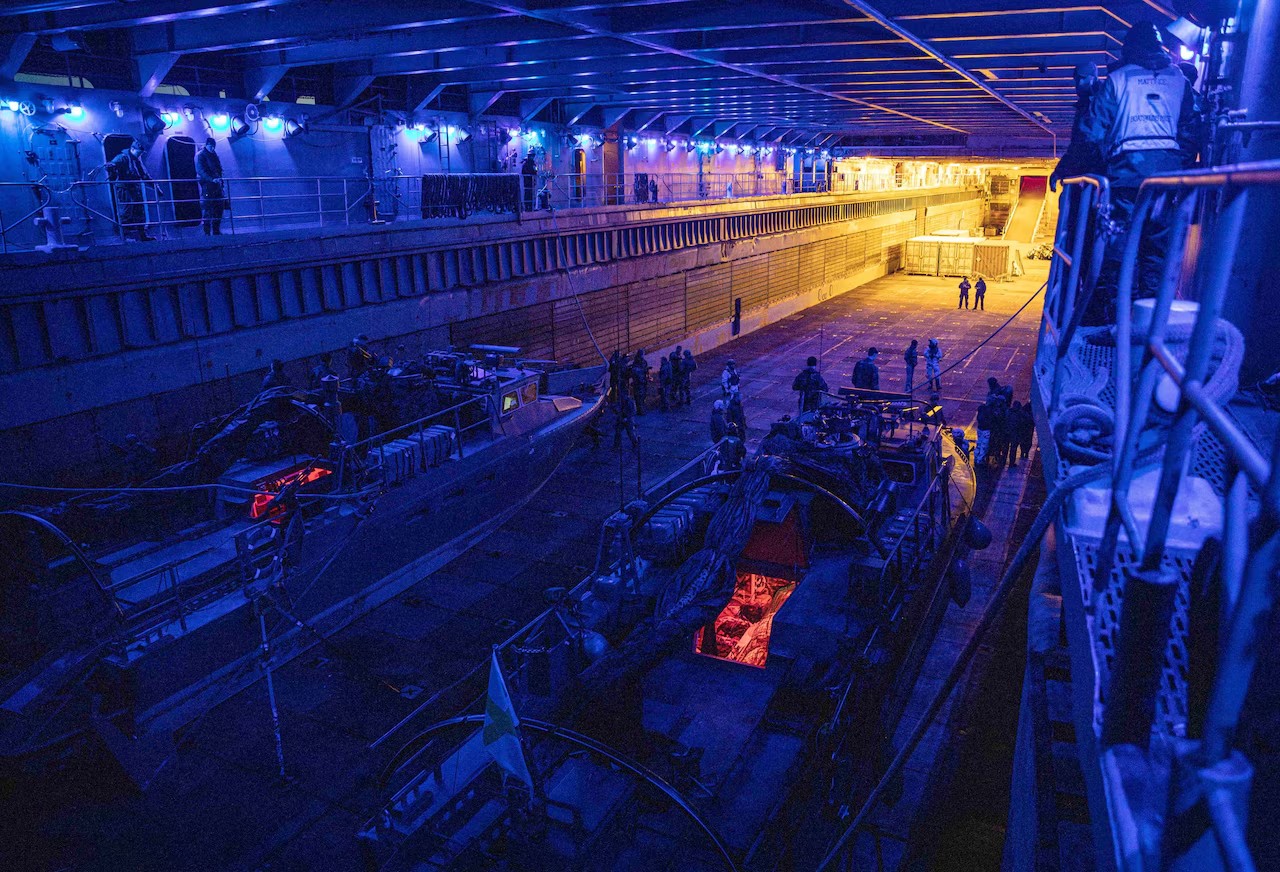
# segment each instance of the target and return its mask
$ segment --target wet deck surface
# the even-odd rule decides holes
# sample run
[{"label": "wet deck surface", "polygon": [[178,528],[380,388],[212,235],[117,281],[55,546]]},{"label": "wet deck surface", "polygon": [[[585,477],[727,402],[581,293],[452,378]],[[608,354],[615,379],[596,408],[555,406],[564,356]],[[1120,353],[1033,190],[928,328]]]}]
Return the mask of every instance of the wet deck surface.
[{"label": "wet deck surface", "polygon": [[[595,563],[600,521],[619,505],[619,459],[606,421],[602,448],[580,445],[519,515],[477,547],[276,673],[287,779],[279,779],[265,686],[262,681],[205,714],[189,728],[146,793],[124,794],[106,755],[64,775],[51,790],[34,793],[11,825],[20,867],[40,869],[356,869],[362,865],[355,833],[382,800],[376,777],[390,755],[421,726],[456,713],[482,691],[489,648],[545,608],[544,590],[577,583]],[[739,364],[750,442],[765,434],[771,421],[797,407],[790,383],[808,355],[821,355],[823,372],[832,389],[850,384],[852,366],[871,344],[881,349],[881,387],[899,390],[904,377],[903,350],[911,339],[940,338],[948,365],[989,337],[1042,283],[1048,264],[1032,262],[1029,277],[989,286],[986,312],[956,311],[955,280],[897,275],[879,280],[698,357],[693,406],[665,414],[652,409],[638,421],[645,482],[656,481],[710,444],[708,422],[723,363],[732,356]],[[979,662],[908,766],[904,798],[874,817],[886,869],[902,867],[909,841],[920,844],[910,855],[931,869],[929,854],[948,840],[912,831],[925,797],[947,790],[952,775],[983,766],[963,740],[974,698],[995,705],[981,690],[988,670],[1009,671],[1009,657],[985,656]],[[994,532],[994,544],[973,558],[974,595],[966,609],[950,607],[906,717],[919,716],[974,627],[1016,539],[1011,536],[1025,490],[1029,463],[979,479],[979,508]],[[1014,385],[1016,398],[1026,399],[1040,307],[1038,298],[1002,332],[942,380],[944,411],[951,425],[971,427],[989,375]],[[966,868],[997,868],[1007,801],[1008,769],[982,788],[987,816],[969,814],[967,826],[988,827]],[[623,497],[635,495],[635,454],[625,447],[622,458]],[[1022,662],[1014,657],[1017,679],[999,684],[1015,721]],[[428,708],[376,751],[368,746],[425,702]],[[875,854],[874,838],[865,835],[857,848],[868,862]],[[1019,647],[1015,616],[1013,633],[1000,634],[1002,649]]]}]

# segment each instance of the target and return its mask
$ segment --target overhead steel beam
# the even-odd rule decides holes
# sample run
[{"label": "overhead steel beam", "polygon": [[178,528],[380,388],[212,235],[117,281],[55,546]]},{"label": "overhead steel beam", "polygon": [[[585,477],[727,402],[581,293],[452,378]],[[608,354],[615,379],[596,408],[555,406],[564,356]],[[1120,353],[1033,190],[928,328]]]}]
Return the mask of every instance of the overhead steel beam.
[{"label": "overhead steel beam", "polygon": [[643,131],[657,122],[663,116],[663,112],[650,112],[644,114],[642,117],[637,119],[637,125],[634,129],[634,132],[638,133]]},{"label": "overhead steel beam", "polygon": [[[785,78],[721,60],[703,57],[693,52],[683,51],[649,38],[641,37],[631,33],[620,33],[596,23],[573,18],[560,11],[540,8],[536,9],[508,0],[469,0],[469,2],[498,10],[571,25],[585,32],[620,40],[642,47],[652,49],[769,81],[791,86],[799,90],[820,94],[836,101],[864,106],[888,114],[959,133],[965,133],[969,131],[941,122],[917,117],[909,113],[879,105],[873,102],[830,93],[819,88],[791,81]],[[744,13],[753,7],[746,5],[743,9]]]},{"label": "overhead steel beam", "polygon": [[924,40],[894,21],[885,16],[869,3],[864,0],[842,0],[845,4],[874,20],[884,28],[928,55],[941,64],[964,78],[1002,104],[1052,136],[1057,135],[1050,127],[992,88],[981,79]]},{"label": "overhead steel beam", "polygon": [[540,113],[553,103],[556,98],[551,96],[520,101],[520,114],[522,123],[532,123]]},{"label": "overhead steel beam", "polygon": [[251,101],[259,101],[265,99],[271,91],[288,72],[288,68],[283,66],[254,68],[244,71],[245,91]]},{"label": "overhead steel beam", "polygon": [[420,56],[439,53],[444,65],[466,65],[468,61],[455,59],[450,56],[468,57],[462,53],[470,49],[476,65],[492,60],[515,62],[543,57],[573,57],[591,53],[593,38],[553,23],[521,20],[510,15],[479,22],[399,29],[355,38],[324,40],[304,45],[276,45],[244,54],[248,64],[268,64],[311,65],[341,62],[354,59]]},{"label": "overhead steel beam", "polygon": [[473,118],[478,117],[495,104],[507,92],[503,90],[496,90],[492,91],[481,91],[468,94],[468,100],[469,116]]},{"label": "overhead steel beam", "polygon": [[[50,3],[9,4],[0,10],[0,33],[32,33],[43,34],[80,30],[127,28],[149,23],[164,23],[208,15],[209,0],[135,0],[131,3],[114,0],[100,0],[95,2],[57,4],[66,8],[49,9]],[[227,15],[269,7],[282,6],[292,0],[220,0],[219,13]]]},{"label": "overhead steel beam", "polygon": [[[481,11],[460,16],[458,4],[441,0],[421,0],[401,4],[363,3],[331,4],[295,0],[287,5],[238,11],[234,14],[221,14],[219,8],[206,0],[206,14],[162,23],[133,25],[129,34],[138,52],[176,51],[183,53],[243,50],[262,46],[281,47],[302,43],[320,48],[382,37],[418,38],[450,45],[454,40],[476,45],[481,30],[498,25],[528,25],[529,21]],[[531,27],[530,37],[565,34],[569,29],[543,24]]]},{"label": "overhead steel beam", "polygon": [[6,79],[11,80],[16,76],[35,43],[37,38],[36,34],[8,34],[0,37],[0,79]]},{"label": "overhead steel beam", "polygon": [[165,53],[161,54],[140,56],[135,58],[135,64],[138,72],[139,90],[139,95],[143,97],[151,97],[180,57],[177,53]]}]

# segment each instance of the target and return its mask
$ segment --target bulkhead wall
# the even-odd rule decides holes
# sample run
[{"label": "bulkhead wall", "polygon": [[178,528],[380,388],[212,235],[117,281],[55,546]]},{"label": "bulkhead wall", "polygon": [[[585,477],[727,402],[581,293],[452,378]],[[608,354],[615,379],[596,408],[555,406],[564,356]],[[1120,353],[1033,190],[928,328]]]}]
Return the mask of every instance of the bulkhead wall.
[{"label": "bulkhead wall", "polygon": [[60,258],[24,255],[14,259],[0,297],[0,381],[14,401],[0,405],[0,450],[11,459],[9,480],[80,482],[110,478],[125,433],[135,433],[160,446],[167,459],[179,459],[191,426],[251,398],[272,359],[281,359],[298,385],[321,352],[343,348],[355,334],[369,334],[376,349],[396,359],[438,347],[488,343],[520,346],[524,356],[580,364],[599,362],[586,325],[602,349],[656,351],[681,343],[699,353],[731,339],[736,300],[744,333],[897,269],[906,238],[945,227],[975,227],[981,219],[981,193],[954,189],[908,193],[749,201],[718,205],[639,210],[620,208],[510,222],[447,227],[393,226],[304,235],[266,234],[206,246],[134,247]]}]

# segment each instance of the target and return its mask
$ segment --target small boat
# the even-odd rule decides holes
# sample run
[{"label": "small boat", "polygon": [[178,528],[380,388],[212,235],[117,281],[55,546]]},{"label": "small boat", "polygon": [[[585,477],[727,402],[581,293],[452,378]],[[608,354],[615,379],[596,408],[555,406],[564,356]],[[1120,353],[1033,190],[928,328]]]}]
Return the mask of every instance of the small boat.
[{"label": "small boat", "polygon": [[[553,606],[495,650],[494,663],[512,703],[507,718],[496,712],[492,678],[485,714],[467,711],[404,736],[383,770],[384,804],[359,833],[370,868],[390,870],[695,870],[813,868],[851,806],[882,770],[892,736],[949,600],[967,600],[964,551],[983,545],[980,526],[971,520],[973,470],[945,428],[916,423],[909,398],[848,393],[842,401],[776,424],[754,457],[735,469],[740,450],[719,447],[605,522],[598,569],[570,591],[555,591]],[[497,764],[488,730],[501,721],[518,722],[528,784]]]},{"label": "small boat", "polygon": [[604,367],[557,371],[552,361],[523,361],[516,347],[474,346],[465,351],[436,352],[398,366],[361,352],[358,380],[326,375],[314,391],[269,388],[231,414],[196,428],[189,458],[157,473],[136,488],[0,513],[0,537],[13,553],[0,611],[0,756],[23,761],[70,748],[91,727],[113,748],[133,739],[166,734],[419,580],[510,518],[546,481],[603,405]]}]

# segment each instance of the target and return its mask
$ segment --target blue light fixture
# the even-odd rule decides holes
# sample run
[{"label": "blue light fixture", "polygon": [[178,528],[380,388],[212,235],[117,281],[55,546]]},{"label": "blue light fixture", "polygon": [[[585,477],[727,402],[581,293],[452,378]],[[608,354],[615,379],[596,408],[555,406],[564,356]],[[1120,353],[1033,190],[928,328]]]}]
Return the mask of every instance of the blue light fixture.
[{"label": "blue light fixture", "polygon": [[262,123],[265,130],[273,132],[279,132],[283,127],[283,120],[277,116],[269,116],[264,118]]},{"label": "blue light fixture", "polygon": [[4,106],[8,111],[17,112],[21,106],[20,101],[11,99],[4,102]]},{"label": "blue light fixture", "polygon": [[209,117],[209,124],[212,129],[217,130],[227,130],[230,125],[230,117],[225,113],[216,113]]},{"label": "blue light fixture", "polygon": [[84,119],[86,115],[84,108],[78,102],[70,104],[66,109],[65,114],[68,120],[73,121],[80,121]]}]

